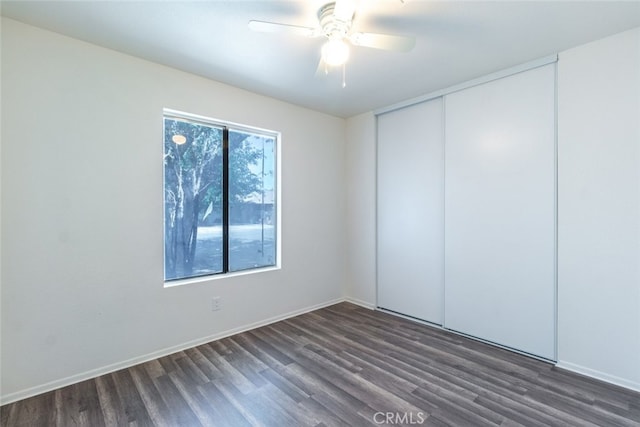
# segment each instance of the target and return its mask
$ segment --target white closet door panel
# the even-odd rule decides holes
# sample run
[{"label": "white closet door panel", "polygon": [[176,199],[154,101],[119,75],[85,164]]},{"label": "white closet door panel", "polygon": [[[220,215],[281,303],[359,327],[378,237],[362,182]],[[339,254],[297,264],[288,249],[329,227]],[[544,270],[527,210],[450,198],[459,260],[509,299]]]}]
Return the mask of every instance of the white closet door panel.
[{"label": "white closet door panel", "polygon": [[442,98],[433,100],[378,116],[378,206],[377,210],[378,238],[377,244],[378,306],[390,310],[438,324],[443,323],[444,247],[444,171],[443,109]]},{"label": "white closet door panel", "polygon": [[549,359],[555,358],[555,63],[458,92],[446,97],[445,204],[445,327]]}]

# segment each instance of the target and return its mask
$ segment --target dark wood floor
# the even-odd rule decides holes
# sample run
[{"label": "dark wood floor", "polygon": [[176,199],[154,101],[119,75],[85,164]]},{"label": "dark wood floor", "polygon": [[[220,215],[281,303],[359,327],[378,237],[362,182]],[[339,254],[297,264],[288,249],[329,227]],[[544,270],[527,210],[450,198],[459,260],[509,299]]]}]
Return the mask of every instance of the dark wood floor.
[{"label": "dark wood floor", "polygon": [[493,425],[516,426],[640,426],[640,394],[557,369],[549,364],[380,312],[367,310],[348,303],[343,303],[194,348],[110,374],[1,407],[1,426],[200,426],[364,426],[368,425],[483,426]]}]

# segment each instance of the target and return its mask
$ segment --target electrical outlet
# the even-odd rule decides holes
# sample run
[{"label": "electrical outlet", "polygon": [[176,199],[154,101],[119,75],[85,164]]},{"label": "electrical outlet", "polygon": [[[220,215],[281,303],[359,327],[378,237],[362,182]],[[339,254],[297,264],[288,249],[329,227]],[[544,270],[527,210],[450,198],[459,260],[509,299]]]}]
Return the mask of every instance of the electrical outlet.
[{"label": "electrical outlet", "polygon": [[212,298],[212,303],[211,307],[212,311],[216,311],[220,310],[221,306],[221,298],[219,297],[216,297]]}]

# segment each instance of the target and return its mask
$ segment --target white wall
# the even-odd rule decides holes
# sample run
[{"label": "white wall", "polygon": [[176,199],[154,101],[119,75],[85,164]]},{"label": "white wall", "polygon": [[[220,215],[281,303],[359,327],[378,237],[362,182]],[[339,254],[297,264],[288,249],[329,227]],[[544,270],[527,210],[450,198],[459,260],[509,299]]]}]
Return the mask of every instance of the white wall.
[{"label": "white wall", "polygon": [[640,29],[635,29],[560,53],[558,65],[559,103],[558,133],[559,189],[558,235],[559,359],[561,366],[622,384],[640,390]]},{"label": "white wall", "polygon": [[[253,324],[334,301],[342,297],[345,289],[346,203],[344,154],[345,121],[261,96],[9,20],[2,19],[2,47],[2,394],[5,402],[74,381]],[[163,288],[162,163],[162,111],[164,107],[282,132],[282,270],[168,288]],[[209,310],[212,296],[222,297],[222,311]]]},{"label": "white wall", "polygon": [[366,113],[347,119],[346,169],[347,215],[347,296],[352,301],[365,306],[376,307],[376,179],[375,116],[371,113]]}]

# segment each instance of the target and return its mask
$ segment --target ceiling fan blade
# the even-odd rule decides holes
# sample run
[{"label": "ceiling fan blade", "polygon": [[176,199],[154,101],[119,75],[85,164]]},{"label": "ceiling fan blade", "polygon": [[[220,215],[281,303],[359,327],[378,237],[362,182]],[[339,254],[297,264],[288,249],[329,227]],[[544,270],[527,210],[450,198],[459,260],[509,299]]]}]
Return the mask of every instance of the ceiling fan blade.
[{"label": "ceiling fan blade", "polygon": [[327,75],[329,70],[329,67],[322,57],[321,57],[319,62],[315,73],[315,77],[323,77]]},{"label": "ceiling fan blade", "polygon": [[335,18],[341,21],[346,22],[351,21],[357,8],[357,4],[358,0],[336,0],[334,8],[334,14]]},{"label": "ceiling fan blade", "polygon": [[319,30],[313,28],[293,25],[252,20],[248,24],[250,29],[257,32],[280,33],[292,34],[307,37],[315,37],[320,34]]},{"label": "ceiling fan blade", "polygon": [[416,41],[414,37],[400,36],[371,33],[354,33],[349,38],[352,44],[360,46],[392,51],[407,52],[414,48]]}]

